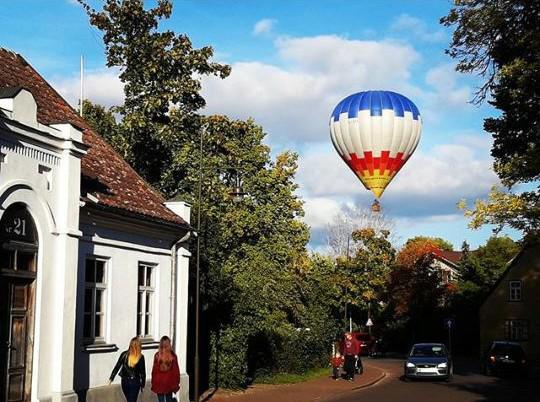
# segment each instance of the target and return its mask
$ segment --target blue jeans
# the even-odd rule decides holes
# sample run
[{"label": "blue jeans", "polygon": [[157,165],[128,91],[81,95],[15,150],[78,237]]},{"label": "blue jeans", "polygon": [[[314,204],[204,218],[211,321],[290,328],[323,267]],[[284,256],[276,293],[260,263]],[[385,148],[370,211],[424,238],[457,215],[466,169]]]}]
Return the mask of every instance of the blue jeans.
[{"label": "blue jeans", "polygon": [[141,389],[139,379],[124,378],[124,376],[121,381],[122,390],[127,401],[128,402],[137,402],[138,395]]},{"label": "blue jeans", "polygon": [[173,400],[172,393],[167,393],[169,394],[157,394],[158,398],[158,402],[172,402]]}]

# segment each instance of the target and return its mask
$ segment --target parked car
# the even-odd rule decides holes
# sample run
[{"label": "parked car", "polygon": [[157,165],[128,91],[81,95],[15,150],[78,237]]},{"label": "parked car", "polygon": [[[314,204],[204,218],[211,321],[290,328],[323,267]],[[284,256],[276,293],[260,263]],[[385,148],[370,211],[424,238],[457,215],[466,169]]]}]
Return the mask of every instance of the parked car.
[{"label": "parked car", "polygon": [[361,348],[361,354],[362,356],[366,356],[370,355],[372,351],[375,344],[376,338],[373,336],[367,333],[363,332],[352,332],[353,336],[357,339],[360,344]]},{"label": "parked car", "polygon": [[487,375],[508,375],[515,374],[523,376],[526,376],[528,372],[528,363],[524,352],[520,344],[516,342],[500,341],[493,341],[483,359],[483,372]]},{"label": "parked car", "polygon": [[450,380],[453,373],[453,367],[452,360],[444,344],[436,343],[420,343],[412,346],[404,365],[404,379],[429,378]]}]

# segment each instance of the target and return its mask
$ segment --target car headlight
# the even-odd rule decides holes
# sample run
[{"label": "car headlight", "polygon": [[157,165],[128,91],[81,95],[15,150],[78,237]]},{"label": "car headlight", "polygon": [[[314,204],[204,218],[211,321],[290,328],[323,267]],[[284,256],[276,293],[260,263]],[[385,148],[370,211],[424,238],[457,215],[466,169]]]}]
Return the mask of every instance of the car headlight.
[{"label": "car headlight", "polygon": [[406,365],[406,367],[410,368],[414,368],[415,366],[413,363],[409,362],[407,362]]},{"label": "car headlight", "polygon": [[439,364],[438,363],[437,368],[447,368],[447,363],[445,362]]}]

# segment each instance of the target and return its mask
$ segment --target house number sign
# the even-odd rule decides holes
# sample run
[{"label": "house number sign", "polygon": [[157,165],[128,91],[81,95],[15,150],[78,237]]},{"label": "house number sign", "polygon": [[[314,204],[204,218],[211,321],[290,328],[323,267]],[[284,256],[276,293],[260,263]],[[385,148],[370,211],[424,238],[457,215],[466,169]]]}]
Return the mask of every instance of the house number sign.
[{"label": "house number sign", "polygon": [[26,237],[26,219],[21,217],[15,217],[7,222],[4,227],[4,233],[10,237],[13,236]]},{"label": "house number sign", "polygon": [[2,217],[0,224],[0,237],[7,240],[9,239],[34,243],[36,239],[35,227],[32,219],[25,207],[17,206],[13,208],[8,208]]}]

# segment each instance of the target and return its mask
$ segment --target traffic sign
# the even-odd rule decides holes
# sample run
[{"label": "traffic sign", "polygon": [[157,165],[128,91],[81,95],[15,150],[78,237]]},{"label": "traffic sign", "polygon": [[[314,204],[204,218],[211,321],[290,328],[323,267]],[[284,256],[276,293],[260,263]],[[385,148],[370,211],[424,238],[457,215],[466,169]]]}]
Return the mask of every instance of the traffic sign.
[{"label": "traffic sign", "polygon": [[450,329],[452,329],[455,325],[455,320],[452,318],[447,318],[444,320],[444,324],[445,328]]},{"label": "traffic sign", "polygon": [[368,318],[367,323],[366,321],[366,326],[370,327],[374,325],[372,320],[370,319],[372,318]]}]

